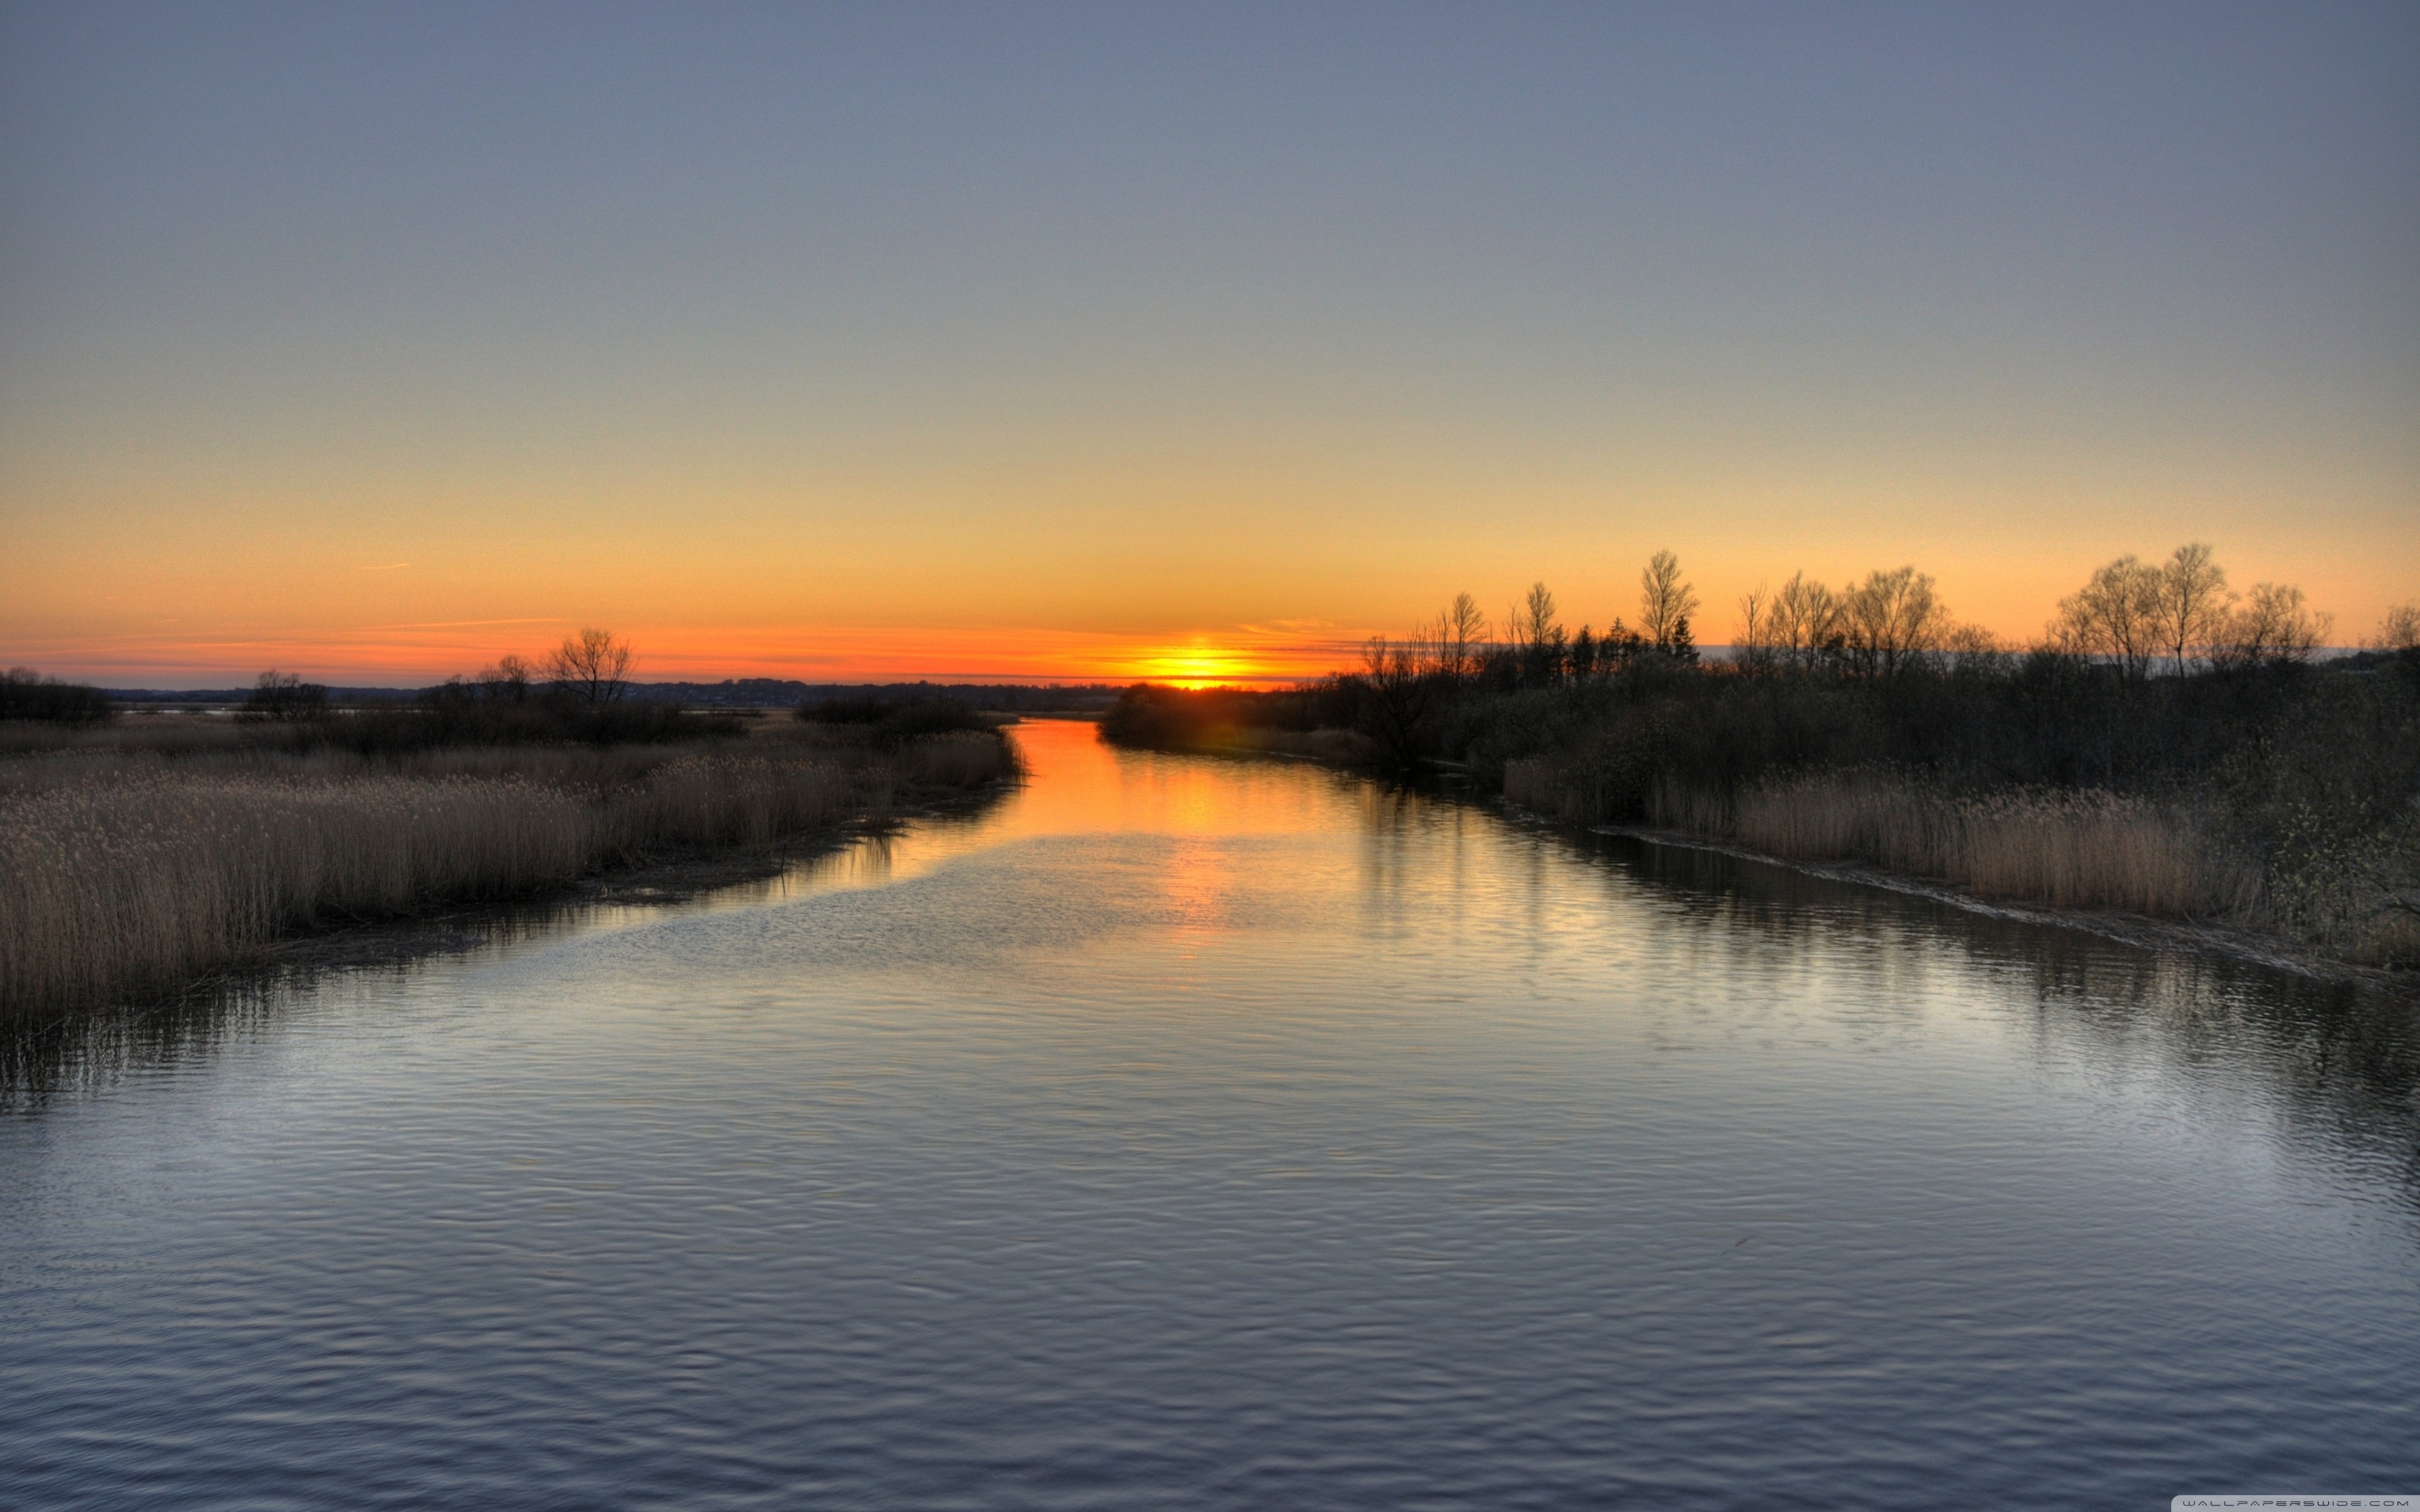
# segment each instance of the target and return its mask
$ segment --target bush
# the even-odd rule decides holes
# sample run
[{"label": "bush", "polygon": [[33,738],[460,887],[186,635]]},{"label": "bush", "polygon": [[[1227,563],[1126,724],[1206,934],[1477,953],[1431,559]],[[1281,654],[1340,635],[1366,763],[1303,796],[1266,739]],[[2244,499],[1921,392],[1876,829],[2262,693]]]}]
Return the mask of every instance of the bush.
[{"label": "bush", "polygon": [[71,726],[86,726],[106,722],[116,713],[106,695],[98,687],[66,683],[22,667],[10,669],[0,676],[0,720],[31,721]]},{"label": "bush", "polygon": [[570,744],[597,745],[655,745],[744,733],[745,723],[730,714],[700,715],[668,704],[624,702],[592,702],[560,689],[517,696],[497,696],[475,686],[450,683],[425,694],[411,706],[365,709],[321,722],[309,738],[365,755],[393,754],[448,747],[495,747]]},{"label": "bush", "polygon": [[260,674],[253,690],[240,711],[240,718],[285,723],[313,720],[325,717],[328,707],[328,694],[326,687],[304,682],[297,673],[284,673],[271,670]]},{"label": "bush", "polygon": [[989,733],[995,725],[970,707],[954,700],[917,696],[890,701],[871,694],[801,702],[795,711],[796,717],[806,723],[861,727],[867,729],[877,744],[892,748],[923,737],[966,732]]},{"label": "bush", "polygon": [[1265,748],[1265,743],[1246,737],[1245,732],[1277,731],[1307,735],[1316,731],[1355,729],[1360,722],[1360,703],[1348,679],[1333,678],[1309,688],[1265,692],[1222,687],[1189,690],[1143,684],[1127,688],[1102,718],[1101,733],[1110,743],[1141,748]]}]

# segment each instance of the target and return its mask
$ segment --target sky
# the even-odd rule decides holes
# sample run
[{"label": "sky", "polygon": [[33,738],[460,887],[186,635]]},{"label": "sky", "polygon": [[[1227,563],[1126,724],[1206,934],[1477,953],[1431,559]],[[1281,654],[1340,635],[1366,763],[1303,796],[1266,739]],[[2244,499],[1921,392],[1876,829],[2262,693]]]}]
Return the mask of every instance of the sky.
[{"label": "sky", "polygon": [[1493,611],[1542,579],[1575,625],[1635,615],[1639,564],[1672,548],[1705,601],[1698,639],[1727,640],[1739,594],[1801,569],[1830,581],[1913,562],[1961,618],[2023,640],[2100,562],[2208,540],[2235,580],[2300,583],[2350,643],[2420,586],[2420,8],[2380,6],[513,5],[0,5],[0,660],[115,686],[223,687],[273,665],[341,684],[428,682],[600,625],[639,647],[642,677],[1113,679],[1316,673],[1468,590]]}]

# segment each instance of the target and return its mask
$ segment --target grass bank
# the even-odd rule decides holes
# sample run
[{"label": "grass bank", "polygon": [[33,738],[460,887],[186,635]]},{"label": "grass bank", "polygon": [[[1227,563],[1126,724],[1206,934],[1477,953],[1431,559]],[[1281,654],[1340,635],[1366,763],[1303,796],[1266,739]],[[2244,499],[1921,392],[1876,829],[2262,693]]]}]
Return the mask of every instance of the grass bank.
[{"label": "grass bank", "polygon": [[847,732],[782,724],[738,737],[651,746],[417,747],[371,755],[323,740],[299,751],[280,736],[215,721],[128,720],[129,738],[114,741],[83,734],[0,761],[0,1010],[68,1008],[167,990],[206,970],[241,960],[284,934],[555,888],[590,872],[709,848],[760,846],[882,813],[903,799],[976,789],[1014,775],[1014,750],[997,731],[956,731],[878,744]]}]

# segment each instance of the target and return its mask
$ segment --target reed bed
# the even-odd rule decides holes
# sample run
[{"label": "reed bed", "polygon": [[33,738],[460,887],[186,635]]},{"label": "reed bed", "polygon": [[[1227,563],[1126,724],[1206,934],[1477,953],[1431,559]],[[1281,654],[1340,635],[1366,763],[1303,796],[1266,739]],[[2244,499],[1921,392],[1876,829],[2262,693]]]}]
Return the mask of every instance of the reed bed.
[{"label": "reed bed", "polygon": [[955,732],[924,737],[908,744],[901,753],[904,780],[915,785],[957,788],[974,787],[1006,775],[1001,740],[990,732]]},{"label": "reed bed", "polygon": [[225,750],[176,761],[135,750],[0,762],[0,1009],[70,1006],[171,988],[197,972],[244,957],[284,933],[559,887],[589,872],[679,848],[762,844],[887,809],[900,788],[971,788],[1010,774],[1015,757],[996,735],[943,736],[879,753],[783,746],[693,750],[541,748],[427,751],[375,766],[340,755]]},{"label": "reed bed", "polygon": [[226,750],[271,744],[279,732],[223,717],[181,714],[126,716],[105,724],[80,727],[31,722],[0,721],[0,757],[34,752],[146,749],[172,753]]},{"label": "reed bed", "polygon": [[1982,796],[1960,796],[1881,773],[1825,773],[1762,785],[1728,798],[1667,782],[1654,793],[1650,813],[1658,825],[1725,839],[1777,856],[1805,860],[1859,859],[1900,872],[1939,878],[1988,899],[2118,910],[2178,918],[2251,922],[2263,911],[2260,868],[2213,836],[2188,811],[2101,791],[2007,791]]},{"label": "reed bed", "polygon": [[1556,764],[1544,759],[1511,759],[1504,764],[1501,786],[1502,796],[1515,806],[1568,823],[1592,823],[1603,817],[1601,807],[1579,782],[1575,782]]}]

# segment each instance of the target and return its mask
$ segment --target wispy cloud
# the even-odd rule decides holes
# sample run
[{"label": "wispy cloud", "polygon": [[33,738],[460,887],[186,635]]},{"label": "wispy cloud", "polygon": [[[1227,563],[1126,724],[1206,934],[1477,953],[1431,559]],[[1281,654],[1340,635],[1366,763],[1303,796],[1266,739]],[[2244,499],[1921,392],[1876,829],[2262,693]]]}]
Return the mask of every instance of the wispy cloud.
[{"label": "wispy cloud", "polygon": [[483,619],[444,622],[411,622],[365,625],[361,630],[371,631],[458,628],[515,625],[568,624],[567,620],[552,617],[526,617],[522,618]]}]

